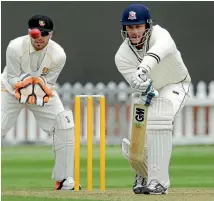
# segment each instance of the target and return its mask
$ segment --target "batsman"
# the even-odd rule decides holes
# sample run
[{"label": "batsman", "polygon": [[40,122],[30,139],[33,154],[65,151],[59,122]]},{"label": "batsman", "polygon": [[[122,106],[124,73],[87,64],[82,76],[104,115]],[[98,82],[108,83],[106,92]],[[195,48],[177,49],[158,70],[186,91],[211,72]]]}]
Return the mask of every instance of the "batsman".
[{"label": "batsman", "polygon": [[29,109],[34,115],[40,128],[51,135],[53,135],[53,149],[55,156],[55,164],[53,169],[52,176],[56,181],[56,190],[62,190],[60,189],[71,190],[74,188],[73,170],[74,164],[74,124],[72,111],[66,111],[54,87],[59,75],[64,67],[66,60],[66,55],[62,47],[51,39],[53,33],[54,23],[50,17],[43,15],[33,15],[28,22],[28,35],[22,36],[10,41],[6,51],[6,66],[1,76],[1,131],[2,135],[6,135],[9,130],[15,125],[18,116],[21,110],[25,107]]},{"label": "batsman", "polygon": [[133,90],[132,99],[132,122],[130,128],[130,140],[123,138],[122,145],[122,151],[124,155],[128,160],[132,169],[136,174],[133,188],[134,194],[167,194],[170,186],[169,167],[172,149],[172,143],[173,123],[177,114],[179,113],[188,99],[191,80],[190,76],[179,51],[176,46],[169,32],[164,28],[158,25],[154,25],[149,9],[145,5],[139,4],[130,4],[124,11],[122,15],[121,26],[121,34],[124,41],[119,48],[115,56],[115,62],[118,70],[129,84]]}]

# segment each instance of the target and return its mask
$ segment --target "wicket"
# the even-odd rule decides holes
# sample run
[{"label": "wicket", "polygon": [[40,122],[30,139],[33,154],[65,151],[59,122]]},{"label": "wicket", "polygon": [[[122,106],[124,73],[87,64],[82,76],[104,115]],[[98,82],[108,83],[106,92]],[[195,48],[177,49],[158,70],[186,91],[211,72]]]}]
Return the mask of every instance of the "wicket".
[{"label": "wicket", "polygon": [[93,156],[92,158],[93,138],[93,100],[94,98],[98,98],[100,102],[100,190],[104,191],[105,189],[105,97],[102,95],[79,95],[75,96],[75,166],[74,171],[75,185],[74,190],[78,191],[79,190],[80,180],[80,145],[81,123],[81,99],[86,97],[87,101],[87,190],[92,190],[92,167],[92,162]]}]

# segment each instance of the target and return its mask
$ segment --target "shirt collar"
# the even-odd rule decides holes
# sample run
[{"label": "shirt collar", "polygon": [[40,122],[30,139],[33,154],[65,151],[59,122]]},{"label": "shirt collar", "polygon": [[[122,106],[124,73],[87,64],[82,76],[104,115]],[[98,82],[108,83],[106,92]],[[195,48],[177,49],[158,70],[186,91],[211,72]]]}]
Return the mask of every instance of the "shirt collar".
[{"label": "shirt collar", "polygon": [[[36,52],[40,52],[40,53],[42,52],[46,52],[48,45],[43,49],[38,51],[36,51],[36,50],[33,46],[30,40],[30,54]],[[49,43],[48,42],[48,44],[49,44]]]}]

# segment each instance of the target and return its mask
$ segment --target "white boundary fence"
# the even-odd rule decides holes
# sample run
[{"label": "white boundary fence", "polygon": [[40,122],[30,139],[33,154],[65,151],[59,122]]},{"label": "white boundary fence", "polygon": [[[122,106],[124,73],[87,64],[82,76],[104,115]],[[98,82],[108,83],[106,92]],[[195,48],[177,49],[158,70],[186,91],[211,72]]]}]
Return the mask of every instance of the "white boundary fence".
[{"label": "white boundary fence", "polygon": [[[132,91],[125,82],[121,82],[118,84],[111,82],[105,86],[102,82],[94,86],[92,83],[88,83],[84,86],[79,83],[75,83],[72,87],[68,82],[61,86],[57,85],[57,90],[66,109],[74,109],[74,96],[80,94],[97,94],[106,96],[106,140],[107,144],[120,144],[123,137],[128,137],[129,124],[130,120],[130,95]],[[173,143],[178,145],[193,144],[214,144],[214,81],[210,82],[208,86],[202,81],[196,85],[196,93],[193,92],[193,86],[191,89],[192,98],[187,103],[183,110],[177,117],[174,124]],[[52,136],[48,136],[45,132],[38,128],[34,117],[32,113],[26,109],[23,109],[18,118],[16,126],[9,131],[2,139],[3,145],[6,143],[12,144],[27,143],[37,143],[52,144]],[[94,141],[99,143],[99,107],[98,102],[95,102],[94,121]],[[86,104],[82,103],[82,125],[81,142],[84,143],[87,138],[86,121],[87,123]]]}]

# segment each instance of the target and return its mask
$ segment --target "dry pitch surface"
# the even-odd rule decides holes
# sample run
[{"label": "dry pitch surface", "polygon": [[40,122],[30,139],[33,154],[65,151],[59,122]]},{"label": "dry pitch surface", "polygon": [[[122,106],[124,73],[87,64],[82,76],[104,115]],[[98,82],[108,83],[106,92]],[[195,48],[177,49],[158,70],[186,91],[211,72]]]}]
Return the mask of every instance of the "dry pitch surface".
[{"label": "dry pitch surface", "polygon": [[136,195],[129,189],[119,189],[107,190],[103,192],[96,190],[90,192],[83,190],[78,192],[64,191],[46,191],[42,190],[38,191],[30,190],[18,190],[14,191],[10,190],[6,190],[2,192],[3,196],[9,195],[14,196],[24,196],[37,198],[45,201],[48,198],[52,198],[54,200],[60,197],[62,201],[70,200],[81,201],[85,200],[92,201],[119,201],[138,201],[142,200],[151,201],[214,201],[214,188],[192,188],[188,189],[182,188],[175,188],[171,189],[168,195]]}]

